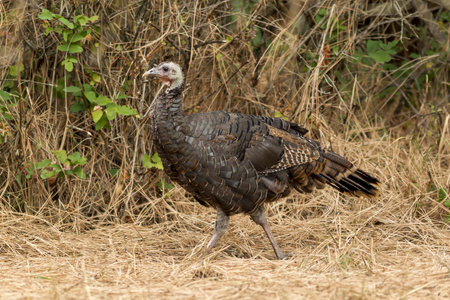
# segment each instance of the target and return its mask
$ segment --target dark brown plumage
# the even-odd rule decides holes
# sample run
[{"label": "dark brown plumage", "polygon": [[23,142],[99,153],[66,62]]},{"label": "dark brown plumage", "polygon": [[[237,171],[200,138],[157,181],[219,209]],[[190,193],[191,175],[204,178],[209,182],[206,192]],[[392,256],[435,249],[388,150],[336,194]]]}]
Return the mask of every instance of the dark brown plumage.
[{"label": "dark brown plumage", "polygon": [[262,226],[268,237],[278,259],[287,257],[279,248],[270,230],[263,211],[263,203],[277,200],[288,195],[293,187],[300,192],[310,193],[316,188],[323,189],[327,183],[341,192],[357,196],[376,197],[378,180],[355,166],[343,157],[321,148],[318,142],[305,137],[307,130],[294,123],[282,119],[223,112],[213,112],[185,115],[182,108],[183,75],[179,66],[171,62],[165,62],[146,72],[144,76],[158,76],[169,88],[161,93],[151,107],[151,127],[154,144],[169,177],[187,190],[202,205],[214,207],[217,211],[217,218],[213,236],[207,246],[208,252],[226,231],[229,224],[229,216],[239,213],[248,214],[258,224]]}]

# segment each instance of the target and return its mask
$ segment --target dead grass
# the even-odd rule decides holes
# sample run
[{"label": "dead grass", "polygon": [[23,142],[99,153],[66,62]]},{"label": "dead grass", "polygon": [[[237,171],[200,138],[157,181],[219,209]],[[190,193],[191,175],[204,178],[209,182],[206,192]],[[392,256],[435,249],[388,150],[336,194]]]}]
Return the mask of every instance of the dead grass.
[{"label": "dead grass", "polygon": [[[226,299],[234,298],[293,299],[441,299],[450,297],[450,209],[445,206],[450,188],[450,123],[448,44],[448,22],[438,16],[446,10],[432,6],[423,11],[414,6],[423,1],[397,1],[394,5],[368,1],[304,1],[260,1],[249,11],[235,11],[230,1],[80,1],[76,7],[69,1],[47,0],[37,4],[32,1],[3,1],[0,5],[0,68],[1,90],[20,96],[20,105],[9,105],[8,110],[15,120],[0,119],[0,261],[0,299],[96,299],[187,298]],[[147,118],[117,118],[111,122],[111,130],[95,131],[90,111],[71,115],[70,106],[77,99],[61,92],[64,86],[90,84],[94,73],[102,79],[92,85],[100,94],[112,98],[121,90],[128,96],[121,104],[136,108],[142,116],[159,88],[157,83],[142,84],[140,76],[146,65],[171,59],[182,64],[187,74],[185,105],[188,112],[222,110],[272,116],[279,114],[306,127],[314,138],[380,179],[382,194],[374,201],[346,197],[328,189],[308,195],[295,194],[267,207],[269,222],[280,247],[294,256],[286,261],[275,261],[273,252],[261,229],[244,216],[233,216],[230,229],[207,258],[199,259],[212,231],[216,213],[200,206],[179,187],[162,191],[156,185],[162,177],[160,170],[144,168],[138,159],[144,154],[152,154]],[[85,40],[73,73],[68,74],[61,65],[63,53],[56,49],[62,37],[56,34],[43,35],[43,22],[37,17],[43,6],[70,19],[76,14],[99,15],[99,32]],[[53,181],[40,179],[38,170],[28,179],[18,182],[17,175],[25,176],[31,163],[55,158],[51,151],[60,149],[87,157],[85,181],[70,175]],[[356,58],[362,54],[368,60],[367,41],[399,42],[389,68],[373,61],[370,65]],[[22,64],[25,68],[20,75],[13,76],[10,67]],[[257,48],[253,41],[260,28],[264,42]],[[109,176],[108,169],[120,169],[118,176]],[[321,9],[327,12],[320,22]]]},{"label": "dead grass", "polygon": [[[105,299],[180,298],[231,299],[237,298],[288,299],[442,299],[450,296],[450,240],[448,236],[450,226],[441,217],[450,211],[437,200],[435,192],[427,190],[429,177],[420,175],[427,169],[436,185],[445,186],[450,178],[450,170],[439,168],[432,158],[426,165],[418,151],[406,146],[411,142],[404,140],[370,140],[364,145],[347,143],[339,139],[335,142],[342,147],[342,151],[359,157],[363,151],[368,158],[360,166],[375,171],[382,181],[382,195],[375,201],[344,197],[329,189],[309,195],[294,194],[286,200],[276,203],[268,208],[269,221],[280,245],[287,252],[293,253],[293,257],[285,261],[275,261],[273,252],[261,229],[246,216],[234,216],[228,232],[209,256],[201,260],[201,254],[212,232],[215,214],[212,210],[205,210],[185,196],[182,189],[176,188],[154,200],[159,206],[172,206],[165,221],[147,226],[147,215],[138,216],[133,224],[97,225],[94,229],[77,233],[63,222],[50,223],[47,219],[27,214],[0,213],[0,299]],[[401,149],[414,155],[399,155]]]}]

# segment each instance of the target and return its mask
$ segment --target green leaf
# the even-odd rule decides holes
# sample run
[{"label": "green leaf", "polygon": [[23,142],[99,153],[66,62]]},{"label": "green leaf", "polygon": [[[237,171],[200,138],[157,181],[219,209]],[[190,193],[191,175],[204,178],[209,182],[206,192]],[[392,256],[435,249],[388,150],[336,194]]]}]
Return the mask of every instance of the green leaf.
[{"label": "green leaf", "polygon": [[163,169],[162,161],[157,153],[156,153],[152,156],[151,161],[149,156],[145,154],[143,155],[141,160],[144,168],[152,168]]},{"label": "green leaf", "polygon": [[67,157],[71,161],[72,165],[85,165],[87,163],[87,159],[81,156],[79,152],[75,152]]},{"label": "green leaf", "polygon": [[46,28],[44,33],[47,37],[49,33],[54,31],[55,30],[51,27],[46,27]]},{"label": "green leaf", "polygon": [[381,50],[377,50],[379,51],[374,51],[376,52],[369,53],[369,57],[370,57],[380,64],[384,64],[385,62],[389,62],[391,59],[391,57],[389,53],[385,51]]},{"label": "green leaf", "polygon": [[97,97],[95,92],[93,91],[89,91],[84,93],[86,98],[88,99],[88,101],[92,103],[95,102],[95,101]]},{"label": "green leaf", "polygon": [[66,57],[66,61],[69,61],[74,63],[78,63],[78,61],[75,57],[67,55],[69,56]]},{"label": "green leaf", "polygon": [[62,171],[61,166],[58,164],[51,164],[50,167],[51,167],[57,172],[58,172]]},{"label": "green leaf", "polygon": [[84,84],[82,85],[83,87],[84,92],[89,92],[93,91],[95,92],[92,86],[88,84]]},{"label": "green leaf", "polygon": [[101,80],[101,79],[100,75],[99,75],[95,73],[90,74],[92,75],[92,77],[93,81],[98,82],[102,81]]},{"label": "green leaf", "polygon": [[60,45],[56,48],[59,50],[63,52],[67,52],[69,45],[65,43]]},{"label": "green leaf", "polygon": [[68,72],[72,72],[73,70],[73,63],[71,62],[63,61],[63,66],[64,64],[65,68]]},{"label": "green leaf", "polygon": [[281,118],[285,120],[288,120],[288,118],[282,115],[279,111],[275,111],[274,116],[276,118]]},{"label": "green leaf", "polygon": [[145,154],[142,157],[142,161],[144,169],[145,168],[152,168],[153,166],[153,165],[150,159],[149,155]]},{"label": "green leaf", "polygon": [[84,26],[87,22],[88,18],[86,16],[82,15],[78,15],[74,18],[74,22],[75,22],[81,25],[82,26]]},{"label": "green leaf", "polygon": [[75,27],[73,23],[67,20],[66,18],[62,17],[60,17],[56,18],[63,24],[67,26],[68,28],[73,29],[75,28],[73,27]]},{"label": "green leaf", "polygon": [[[441,188],[438,191],[438,201],[441,202],[445,199],[446,199],[448,195],[446,190],[445,190]],[[450,200],[448,200],[443,204],[446,205],[448,207],[450,207]],[[449,205],[445,204],[448,202]]]},{"label": "green leaf", "polygon": [[137,115],[137,111],[136,109],[132,109],[126,106],[117,106],[117,113],[121,115],[128,116],[133,115]]},{"label": "green leaf", "polygon": [[260,48],[263,43],[263,37],[262,30],[258,27],[254,26],[255,30],[255,36],[252,41],[252,43],[255,48]]},{"label": "green leaf", "polygon": [[70,33],[71,35],[71,31],[67,30],[63,31],[63,38],[65,42],[68,42],[68,37]]},{"label": "green leaf", "polygon": [[84,102],[82,101],[78,102],[75,102],[75,103],[71,105],[70,110],[73,114],[74,113],[82,111],[86,111],[87,109],[87,107],[86,107]]},{"label": "green leaf", "polygon": [[370,40],[369,39],[366,43],[366,45],[368,53],[370,53],[374,52],[379,49],[379,45],[378,41]]},{"label": "green leaf", "polygon": [[75,86],[69,86],[65,88],[64,91],[71,93],[77,92],[81,92],[81,89],[79,87]]},{"label": "green leaf", "polygon": [[98,109],[98,110],[92,112],[93,121],[96,123],[99,122],[99,121],[103,115],[103,111],[102,109]]},{"label": "green leaf", "polygon": [[42,20],[52,20],[54,16],[53,13],[52,13],[48,10],[47,9],[43,9],[41,14],[38,15],[38,18]]},{"label": "green leaf", "polygon": [[155,153],[152,157],[152,161],[154,162],[155,167],[162,170],[163,169],[163,165],[161,159],[158,154],[159,153]]},{"label": "green leaf", "polygon": [[108,125],[108,120],[105,114],[104,114],[98,122],[96,122],[95,127],[95,128],[97,131],[103,128],[110,128],[109,123]]},{"label": "green leaf", "polygon": [[118,100],[126,99],[127,97],[127,96],[124,92],[120,91],[118,95],[115,99]]},{"label": "green leaf", "polygon": [[50,177],[54,176],[55,172],[55,170],[48,171],[42,170],[40,176],[42,179],[46,179]]},{"label": "green leaf", "polygon": [[72,37],[71,42],[74,43],[79,41],[85,37],[85,35],[78,33],[76,34]]},{"label": "green leaf", "polygon": [[1,90],[0,91],[0,96],[1,100],[5,101],[10,99],[10,94],[8,92]]},{"label": "green leaf", "polygon": [[112,168],[114,169],[109,169],[108,172],[111,176],[115,176],[120,170],[121,169],[116,169]]},{"label": "green leaf", "polygon": [[232,41],[234,39],[230,36],[228,36],[227,35],[226,40],[228,43]]},{"label": "green leaf", "polygon": [[86,175],[82,168],[79,166],[77,166],[73,171],[74,174],[78,176],[78,177],[82,179],[86,179]]},{"label": "green leaf", "polygon": [[88,17],[88,21],[93,22],[99,19],[99,16],[97,15],[95,15],[93,16],[89,18]]},{"label": "green leaf", "polygon": [[51,159],[48,159],[38,162],[35,163],[35,168],[37,169],[41,169],[50,165],[51,161]]},{"label": "green leaf", "polygon": [[57,159],[60,163],[70,165],[70,164],[67,158],[67,154],[65,150],[53,150],[55,151],[51,151],[56,157]]},{"label": "green leaf", "polygon": [[80,45],[76,44],[71,44],[69,48],[69,53],[79,53],[83,51],[83,49]]},{"label": "green leaf", "polygon": [[97,97],[95,101],[96,104],[103,106],[107,104],[112,103],[112,100],[110,98],[103,96],[101,96],[101,95]]},{"label": "green leaf", "polygon": [[15,77],[19,75],[18,74],[24,70],[24,66],[21,62],[20,64],[17,64],[9,67],[10,75]]}]

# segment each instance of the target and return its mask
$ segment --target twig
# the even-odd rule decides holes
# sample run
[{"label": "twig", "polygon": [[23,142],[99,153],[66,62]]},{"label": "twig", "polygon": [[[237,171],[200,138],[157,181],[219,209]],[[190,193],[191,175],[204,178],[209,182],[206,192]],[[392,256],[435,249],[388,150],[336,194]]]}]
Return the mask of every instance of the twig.
[{"label": "twig", "polygon": [[246,65],[251,61],[246,61],[224,82],[216,89],[208,94],[204,96],[196,103],[190,107],[185,109],[185,111],[190,111],[196,107],[197,106],[203,104],[201,103],[215,93],[222,89],[238,72]]}]

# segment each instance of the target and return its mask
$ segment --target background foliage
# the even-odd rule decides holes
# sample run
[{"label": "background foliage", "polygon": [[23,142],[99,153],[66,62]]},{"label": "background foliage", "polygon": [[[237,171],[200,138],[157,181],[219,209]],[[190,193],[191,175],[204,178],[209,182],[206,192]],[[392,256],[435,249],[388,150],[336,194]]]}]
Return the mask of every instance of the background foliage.
[{"label": "background foliage", "polygon": [[[242,0],[220,1],[164,1],[158,0],[124,1],[115,0],[77,1],[46,0],[42,1],[5,1],[1,2],[0,137],[0,210],[18,213],[36,214],[61,226],[68,225],[76,230],[89,228],[95,224],[135,221],[149,224],[174,219],[173,210],[198,212],[191,199],[164,179],[159,158],[153,152],[148,127],[147,109],[159,90],[159,82],[142,83],[141,74],[155,63],[171,60],[181,64],[187,76],[184,106],[188,113],[218,110],[282,117],[301,124],[309,130],[311,136],[379,177],[385,184],[382,189],[392,191],[401,196],[398,212],[407,211],[412,218],[425,215],[437,222],[443,222],[450,212],[448,171],[450,167],[449,34],[450,15],[447,1],[273,1]],[[319,206],[304,213],[320,216],[326,208]],[[379,201],[390,201],[388,196]]]}]

